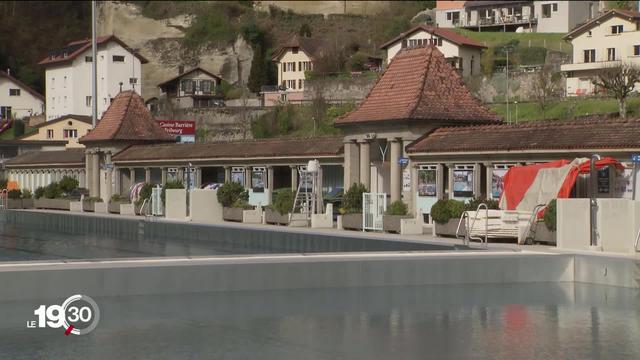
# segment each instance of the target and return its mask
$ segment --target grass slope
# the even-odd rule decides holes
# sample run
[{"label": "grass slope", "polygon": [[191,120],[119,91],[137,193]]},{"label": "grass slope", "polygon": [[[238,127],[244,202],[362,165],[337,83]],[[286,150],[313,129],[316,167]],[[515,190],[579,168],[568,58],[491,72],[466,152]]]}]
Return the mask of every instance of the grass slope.
[{"label": "grass slope", "polygon": [[[569,98],[553,104],[547,109],[544,117],[537,103],[531,102],[521,103],[517,104],[517,118],[518,122],[529,121],[538,121],[546,119],[572,119],[576,117],[598,114],[610,114],[619,112],[616,99],[604,98]],[[629,98],[627,105],[627,113],[628,117],[636,117],[640,115],[640,97]],[[490,107],[494,112],[502,116],[506,120],[506,104],[497,104]],[[516,105],[511,102],[510,107],[511,117],[512,121],[516,121]]]}]

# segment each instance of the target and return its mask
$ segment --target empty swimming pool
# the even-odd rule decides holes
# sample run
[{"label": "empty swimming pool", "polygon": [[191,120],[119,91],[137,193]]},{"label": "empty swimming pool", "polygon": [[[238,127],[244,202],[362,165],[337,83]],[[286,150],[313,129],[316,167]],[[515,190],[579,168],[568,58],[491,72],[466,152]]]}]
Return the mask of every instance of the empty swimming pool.
[{"label": "empty swimming pool", "polygon": [[404,241],[394,241],[360,236],[356,233],[339,236],[317,233],[286,232],[274,227],[258,229],[240,225],[213,226],[159,221],[149,221],[112,217],[88,216],[60,213],[13,211],[3,211],[0,215],[0,261],[71,259],[101,259],[178,256],[201,256],[247,254],[304,253],[391,251],[430,251],[464,249],[456,246]]}]

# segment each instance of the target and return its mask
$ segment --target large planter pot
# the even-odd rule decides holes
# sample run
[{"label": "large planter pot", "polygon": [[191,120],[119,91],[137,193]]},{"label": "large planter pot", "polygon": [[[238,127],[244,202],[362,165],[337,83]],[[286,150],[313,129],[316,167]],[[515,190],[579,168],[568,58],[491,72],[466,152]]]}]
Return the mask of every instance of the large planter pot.
[{"label": "large planter pot", "polygon": [[[446,236],[455,237],[457,229],[459,223],[459,219],[451,219],[446,223],[442,224],[435,221],[435,231],[436,235],[442,236]],[[460,233],[461,235],[465,234],[466,229],[463,221],[460,228]]]},{"label": "large planter pot", "polygon": [[544,222],[542,222],[537,224],[535,231],[535,237],[534,242],[541,242],[549,244],[556,244],[556,232],[549,230],[546,226]]},{"label": "large planter pot", "polygon": [[108,213],[108,204],[104,202],[95,202],[94,205],[94,212],[96,213],[100,213],[104,214]]},{"label": "large planter pot", "polygon": [[10,209],[23,209],[23,199],[7,199],[7,208]]},{"label": "large planter pot", "polygon": [[66,210],[70,210],[70,200],[66,199],[51,199],[41,198],[34,201],[34,207],[37,208],[43,209]]},{"label": "large planter pot", "polygon": [[223,209],[223,220],[228,221],[242,222],[243,220],[243,209],[241,208],[225,207]]},{"label": "large planter pot", "polygon": [[265,222],[268,224],[284,225],[288,225],[289,223],[289,214],[285,214],[283,215],[281,214],[277,211],[270,208],[266,208],[265,211]]},{"label": "large planter pot", "polygon": [[412,218],[412,216],[406,215],[383,215],[383,230],[388,232],[399,233],[401,232],[401,219],[407,219]]},{"label": "large planter pot", "polygon": [[357,213],[355,214],[344,214],[342,217],[342,226],[344,229],[357,230],[361,231],[362,229],[362,213]]},{"label": "large planter pot", "polygon": [[22,199],[22,208],[25,209],[29,209],[34,207],[34,200],[31,198],[27,199]]},{"label": "large planter pot", "polygon": [[129,204],[129,202],[124,202],[117,201],[113,202],[109,202],[108,205],[108,211],[109,213],[113,213],[120,214],[120,205],[123,204]]},{"label": "large planter pot", "polygon": [[94,212],[94,202],[86,201],[84,201],[82,205],[83,209],[83,211],[88,212]]}]

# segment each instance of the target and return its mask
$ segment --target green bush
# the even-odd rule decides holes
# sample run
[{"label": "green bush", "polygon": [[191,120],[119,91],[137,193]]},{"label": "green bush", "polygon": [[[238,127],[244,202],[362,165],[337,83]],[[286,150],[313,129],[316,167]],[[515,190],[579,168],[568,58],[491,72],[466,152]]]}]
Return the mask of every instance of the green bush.
[{"label": "green bush", "polygon": [[292,211],[293,206],[295,197],[295,192],[288,188],[283,188],[285,189],[280,189],[275,191],[273,201],[272,208],[280,214],[283,215],[287,214]]},{"label": "green bush", "polygon": [[140,190],[140,191],[138,195],[138,199],[135,204],[141,204],[145,200],[151,198],[153,187],[154,189],[154,184],[149,183],[145,183]]},{"label": "green bush", "polygon": [[56,182],[52,182],[44,188],[44,192],[43,194],[45,198],[49,199],[53,199],[61,197],[62,193],[58,183]]},{"label": "green bush", "polygon": [[87,197],[83,199],[85,200],[83,201],[91,203],[99,202],[103,202],[103,199],[99,197]]},{"label": "green bush", "polygon": [[7,195],[9,199],[20,199],[22,194],[20,190],[16,189],[12,189],[14,190],[9,190]]},{"label": "green bush", "polygon": [[544,213],[543,219],[546,226],[548,230],[552,231],[556,231],[557,229],[557,216],[556,199],[553,199],[547,206]]},{"label": "green bush", "polygon": [[217,198],[220,204],[224,207],[243,207],[241,206],[235,206],[240,204],[239,200],[240,201],[247,202],[249,197],[248,192],[244,189],[243,185],[236,182],[227,182],[218,189],[217,194]]},{"label": "green bush", "polygon": [[35,189],[34,196],[35,199],[38,199],[44,196],[45,190],[45,188],[43,187],[39,187]]},{"label": "green bush", "polygon": [[245,210],[249,210],[254,209],[254,206],[253,206],[248,203],[248,199],[240,198],[239,197],[231,206],[231,207],[236,208],[240,208]]},{"label": "green bush", "polygon": [[499,204],[498,200],[491,199],[487,199],[475,198],[475,197],[466,203],[465,202],[465,206],[464,210],[467,211],[476,211],[478,207],[481,203],[483,203],[487,205],[488,209],[498,210],[499,208]]},{"label": "green bush", "polygon": [[353,183],[349,189],[345,193],[343,197],[343,204],[342,213],[347,214],[362,213],[362,201],[363,193],[368,191],[366,187],[362,184],[358,183]]},{"label": "green bush", "polygon": [[456,200],[439,200],[432,206],[430,214],[432,218],[436,223],[443,224],[447,223],[450,219],[459,219],[462,214],[465,210],[465,205],[463,202]]},{"label": "green bush", "polygon": [[184,184],[180,181],[169,181],[167,182],[166,182],[162,189],[161,194],[161,198],[164,205],[165,202],[166,194],[166,190],[169,189],[184,189]]},{"label": "green bush", "polygon": [[398,215],[403,216],[408,214],[408,210],[407,205],[400,200],[397,200],[389,205],[388,209],[387,207],[386,215]]},{"label": "green bush", "polygon": [[25,199],[31,199],[33,196],[32,192],[28,189],[22,189],[22,198]]},{"label": "green bush", "polygon": [[79,186],[78,180],[72,177],[68,176],[65,176],[59,181],[58,186],[60,191],[66,194],[69,194]]},{"label": "green bush", "polygon": [[111,196],[110,201],[111,202],[121,202],[126,201],[127,203],[129,199],[119,194],[115,194]]},{"label": "green bush", "polygon": [[0,189],[5,189],[7,188],[8,180],[6,179],[0,179]]}]

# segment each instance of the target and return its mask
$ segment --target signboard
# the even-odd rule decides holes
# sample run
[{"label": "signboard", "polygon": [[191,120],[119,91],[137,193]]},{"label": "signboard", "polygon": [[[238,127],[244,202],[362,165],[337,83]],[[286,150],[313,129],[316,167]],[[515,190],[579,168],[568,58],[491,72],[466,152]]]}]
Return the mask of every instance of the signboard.
[{"label": "signboard", "polygon": [[640,163],[640,154],[632,154],[631,157],[633,163]]},{"label": "signboard", "polygon": [[492,186],[491,195],[494,200],[500,198],[504,188],[504,184],[503,180],[504,176],[509,169],[494,169],[492,173]]},{"label": "signboard", "polygon": [[398,158],[398,164],[399,164],[404,167],[405,166],[407,166],[409,162],[409,159],[406,157],[402,157]]},{"label": "signboard", "polygon": [[614,196],[617,197],[632,200],[633,198],[633,176],[634,168],[626,168],[617,175],[614,185]]},{"label": "signboard", "polygon": [[402,186],[403,192],[410,192],[411,190],[411,170],[407,168],[406,167],[403,171],[402,176]]},{"label": "signboard", "polygon": [[437,188],[436,181],[437,169],[418,169],[418,196],[436,196]]},{"label": "signboard", "polygon": [[181,120],[156,120],[158,123],[168,134],[176,136],[191,135],[196,135],[195,126],[195,121]]},{"label": "signboard", "polygon": [[473,197],[473,182],[474,170],[453,170],[453,193],[454,197]]}]

